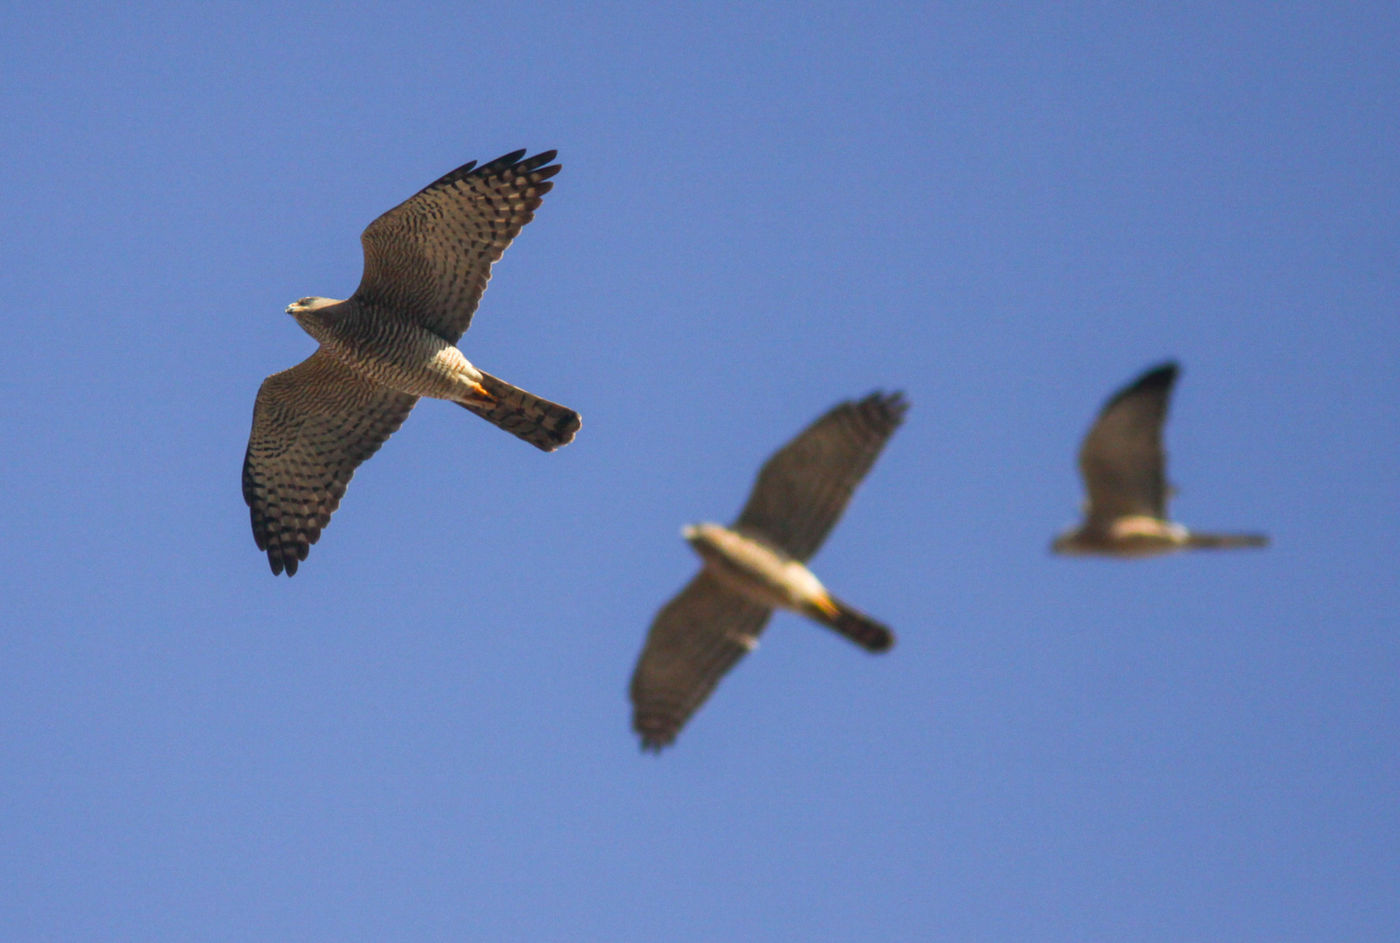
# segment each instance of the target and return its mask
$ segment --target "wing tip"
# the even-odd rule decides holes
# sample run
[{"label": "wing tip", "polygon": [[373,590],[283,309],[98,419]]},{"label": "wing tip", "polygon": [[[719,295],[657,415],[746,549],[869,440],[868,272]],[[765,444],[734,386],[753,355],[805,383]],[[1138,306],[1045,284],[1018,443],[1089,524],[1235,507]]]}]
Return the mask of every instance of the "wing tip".
[{"label": "wing tip", "polygon": [[1169,359],[1147,369],[1140,375],[1135,384],[1152,387],[1161,386],[1169,386],[1175,381],[1181,370],[1179,362],[1174,359]]},{"label": "wing tip", "polygon": [[1131,381],[1112,394],[1099,410],[1100,417],[1119,403],[1140,394],[1155,393],[1169,394],[1181,370],[1179,363],[1175,360],[1167,360],[1146,369]]},{"label": "wing tip", "polygon": [[451,171],[419,190],[415,196],[471,178],[488,178],[502,176],[509,172],[519,175],[529,175],[533,178],[532,183],[537,198],[552,188],[553,184],[545,182],[558,173],[563,165],[550,163],[557,157],[557,150],[550,149],[526,158],[527,149],[521,148],[481,164],[474,160],[468,162]]},{"label": "wing tip", "polygon": [[286,535],[281,535],[269,526],[269,521],[254,509],[252,525],[253,537],[258,550],[264,552],[273,575],[278,576],[285,572],[288,577],[295,576],[300,562],[305,560],[309,554],[310,546],[320,537],[320,528],[294,535],[292,539],[287,539]]},{"label": "wing tip", "polygon": [[678,727],[666,719],[652,715],[639,715],[634,717],[633,728],[640,737],[640,748],[643,753],[659,754],[665,748],[674,742],[679,731]]},{"label": "wing tip", "polygon": [[491,176],[506,170],[512,170],[518,173],[533,174],[541,181],[558,173],[563,165],[551,163],[558,157],[557,149],[547,149],[526,158],[527,149],[521,148],[487,162],[477,172],[483,176]]},{"label": "wing tip", "polygon": [[860,407],[876,410],[884,418],[896,425],[902,422],[911,405],[904,391],[898,390],[887,392],[881,389],[876,389],[855,404]]},{"label": "wing tip", "polygon": [[1135,392],[1153,390],[1169,390],[1177,379],[1181,369],[1179,363],[1174,360],[1167,360],[1146,369],[1114,397],[1115,400]]},{"label": "wing tip", "polygon": [[275,577],[284,573],[290,578],[296,575],[300,562],[305,560],[309,552],[309,544],[283,544],[279,543],[267,546],[266,551],[270,567]]}]

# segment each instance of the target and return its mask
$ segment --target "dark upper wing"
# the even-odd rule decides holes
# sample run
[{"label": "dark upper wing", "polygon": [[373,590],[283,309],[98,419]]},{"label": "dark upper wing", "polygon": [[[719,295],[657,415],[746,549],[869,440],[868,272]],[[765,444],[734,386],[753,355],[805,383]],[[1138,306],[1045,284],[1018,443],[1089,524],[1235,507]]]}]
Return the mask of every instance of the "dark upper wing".
[{"label": "dark upper wing", "polygon": [[354,298],[388,316],[403,317],[455,344],[468,327],[489,278],[491,265],[498,260],[553,186],[548,180],[560,170],[559,164],[546,166],[557,154],[552,150],[524,159],[522,149],[475,168],[474,161],[447,174],[373,221],[361,234],[366,266]]},{"label": "dark upper wing", "polygon": [[760,472],[750,497],[735,524],[736,529],[755,532],[795,559],[805,561],[813,555],[841,515],[856,486],[869,471],[890,436],[900,424],[908,406],[900,393],[889,394],[874,393],[859,401],[847,401],[831,409],[770,458]]},{"label": "dark upper wing", "polygon": [[416,398],[370,383],[319,350],[301,364],[266,378],[257,394],[252,427],[243,469],[243,493],[250,510],[253,533],[258,548],[266,551],[273,572],[293,575],[337,507],[355,468],[373,454],[401,424],[416,403]]},{"label": "dark upper wing", "polygon": [[706,699],[722,677],[753,647],[772,611],[725,590],[706,569],[701,571],[682,591],[661,609],[652,624],[632,678],[630,692],[634,708],[633,727],[641,736],[644,749],[658,750],[671,743],[687,720]]},{"label": "dark upper wing", "polygon": [[1088,518],[1106,521],[1127,515],[1147,515],[1164,518],[1166,501],[1165,460],[1161,435],[1171,391],[1178,372],[1177,364],[1168,362],[1147,371],[1108,400],[1084,440],[1079,455],[1079,465],[1089,497]]}]

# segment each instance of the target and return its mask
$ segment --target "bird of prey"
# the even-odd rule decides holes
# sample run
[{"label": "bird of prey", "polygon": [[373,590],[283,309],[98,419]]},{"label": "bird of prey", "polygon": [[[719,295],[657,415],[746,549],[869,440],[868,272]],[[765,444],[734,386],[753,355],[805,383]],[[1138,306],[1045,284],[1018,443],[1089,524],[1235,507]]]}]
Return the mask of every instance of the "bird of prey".
[{"label": "bird of prey", "polygon": [[477,368],[454,345],[468,328],[490,275],[490,269],[537,209],[558,170],[553,149],[525,159],[522,149],[477,167],[474,161],[452,171],[371,222],[361,236],[365,265],[359,286],[347,301],[307,296],[285,309],[321,346],[301,364],[266,378],[258,391],[242,477],[255,542],[267,555],[273,573],[293,575],[335,510],[356,467],[370,457],[401,424],[421,396],[454,402],[543,450],[551,451],[570,442],[581,424],[577,412],[528,393]]},{"label": "bird of prey", "polygon": [[1056,554],[1097,554],[1127,558],[1152,556],[1188,549],[1267,546],[1268,537],[1254,534],[1196,534],[1167,518],[1166,505],[1169,494],[1161,436],[1171,390],[1178,373],[1178,364],[1169,361],[1150,369],[1109,399],[1083,441],[1079,454],[1079,466],[1088,494],[1084,523],[1057,536],[1050,547]]},{"label": "bird of prey", "polygon": [[657,751],[671,742],[725,674],[754,647],[774,608],[789,609],[825,625],[871,652],[887,651],[895,640],[889,629],[831,595],[804,564],[818,549],[905,414],[907,406],[901,395],[872,394],[861,400],[843,402],[824,414],[765,463],[746,504],[732,527],[708,523],[686,526],[681,533],[703,560],[702,570],[655,616],[632,678],[633,725],[645,749]]}]

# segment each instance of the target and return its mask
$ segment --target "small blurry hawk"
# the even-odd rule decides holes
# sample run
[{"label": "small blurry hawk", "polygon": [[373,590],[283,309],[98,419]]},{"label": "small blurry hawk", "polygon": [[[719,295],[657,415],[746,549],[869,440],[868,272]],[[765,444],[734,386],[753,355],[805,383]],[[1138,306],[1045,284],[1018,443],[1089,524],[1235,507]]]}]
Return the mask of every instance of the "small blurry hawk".
[{"label": "small blurry hawk", "polygon": [[321,345],[312,356],[293,368],[265,378],[257,395],[242,479],[256,545],[266,552],[273,573],[293,575],[335,510],[355,470],[399,427],[421,396],[452,401],[545,451],[570,443],[581,424],[576,411],[538,397],[476,368],[455,345],[468,327],[488,281],[491,267],[533,215],[559,169],[553,149],[525,159],[522,149],[477,167],[474,161],[452,171],[376,219],[363,231],[364,270],[359,286],[349,300],[305,297],[285,309]]},{"label": "small blurry hawk", "polygon": [[851,496],[903,419],[907,406],[901,394],[877,394],[837,405],[772,456],[762,468],[749,499],[732,527],[707,522],[685,527],[681,533],[704,561],[700,573],[657,613],[632,677],[633,725],[645,749],[658,751],[670,743],[727,672],[754,647],[774,608],[789,609],[825,625],[871,652],[887,651],[895,640],[889,629],[831,595],[805,565],[840,517]]},{"label": "small blurry hawk", "polygon": [[1256,534],[1196,534],[1167,518],[1166,505],[1170,490],[1166,481],[1162,431],[1170,395],[1180,368],[1175,362],[1166,362],[1150,369],[1109,398],[1085,438],[1079,453],[1079,466],[1088,495],[1084,522],[1054,538],[1051,549],[1056,553],[1072,555],[1095,554],[1127,558],[1153,556],[1188,549],[1250,547],[1267,546],[1268,537]]}]

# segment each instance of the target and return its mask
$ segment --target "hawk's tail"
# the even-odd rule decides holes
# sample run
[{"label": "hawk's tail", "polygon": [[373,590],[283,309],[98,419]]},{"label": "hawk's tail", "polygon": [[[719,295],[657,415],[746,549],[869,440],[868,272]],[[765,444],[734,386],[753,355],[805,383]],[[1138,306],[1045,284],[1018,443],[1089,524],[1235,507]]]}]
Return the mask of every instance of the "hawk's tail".
[{"label": "hawk's tail", "polygon": [[808,614],[818,621],[871,652],[883,652],[893,646],[894,636],[889,628],[827,593],[813,605]]},{"label": "hawk's tail", "polygon": [[460,403],[466,408],[506,431],[545,451],[552,451],[572,441],[581,424],[580,416],[573,410],[539,397],[483,372],[480,383],[493,399],[491,403]]},{"label": "hawk's tail", "polygon": [[1219,549],[1249,547],[1266,547],[1269,543],[1269,539],[1266,535],[1256,534],[1202,534],[1190,533],[1187,538],[1186,546],[1194,549]]}]

